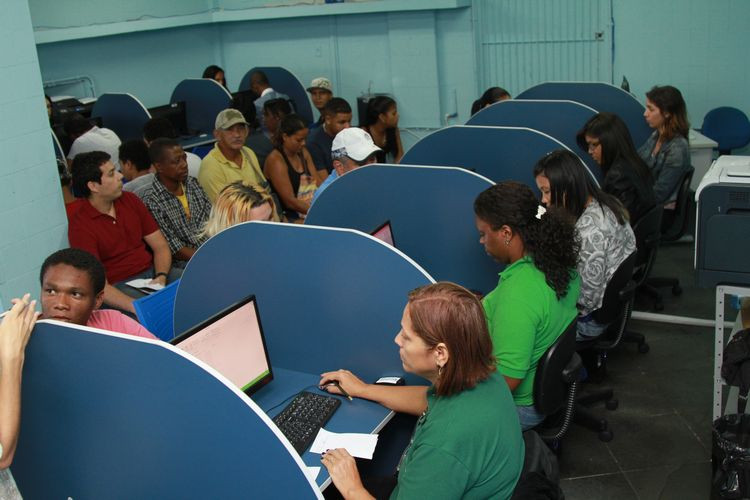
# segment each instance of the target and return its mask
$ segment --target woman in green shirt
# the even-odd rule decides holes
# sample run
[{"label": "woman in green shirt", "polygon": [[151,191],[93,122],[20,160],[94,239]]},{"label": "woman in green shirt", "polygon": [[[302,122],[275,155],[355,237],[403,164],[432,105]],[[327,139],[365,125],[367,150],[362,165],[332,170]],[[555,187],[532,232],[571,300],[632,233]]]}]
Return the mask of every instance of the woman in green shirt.
[{"label": "woman in green shirt", "polygon": [[[420,416],[410,444],[403,456],[390,498],[395,499],[442,498],[484,499],[488,498],[509,499],[523,467],[524,447],[512,398],[505,383],[496,371],[490,340],[481,304],[471,292],[453,283],[436,283],[411,292],[401,320],[401,329],[395,339],[404,369],[427,379],[432,386],[389,386],[366,384],[346,370],[323,373],[320,386],[336,381],[350,395],[375,401],[395,411]],[[335,486],[345,499],[369,499],[373,497],[362,483],[354,459],[342,448],[323,453],[321,460],[328,470]],[[328,392],[341,393],[335,385],[327,385]]]},{"label": "woman in green shirt", "polygon": [[573,222],[564,212],[542,207],[530,187],[517,182],[507,181],[488,188],[477,197],[474,204],[475,220],[481,242],[489,255],[506,266],[501,273],[498,286],[483,299],[483,303],[498,367],[513,395],[522,429],[526,430],[540,423],[546,417],[535,410],[533,398],[533,386],[537,364],[542,355],[577,316],[576,303],[579,295],[580,281],[576,271],[579,247]]}]

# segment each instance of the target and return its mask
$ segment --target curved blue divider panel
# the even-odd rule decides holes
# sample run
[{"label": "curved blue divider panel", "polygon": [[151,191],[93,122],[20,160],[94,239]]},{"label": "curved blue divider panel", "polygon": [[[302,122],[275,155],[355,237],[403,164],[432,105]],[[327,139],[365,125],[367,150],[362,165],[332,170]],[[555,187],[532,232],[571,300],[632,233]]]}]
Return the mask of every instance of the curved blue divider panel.
[{"label": "curved blue divider panel", "polygon": [[407,151],[401,161],[404,165],[451,166],[469,169],[496,182],[511,180],[525,183],[537,191],[533,175],[533,167],[541,156],[558,149],[569,149],[560,141],[541,132],[527,128],[471,126],[451,126],[436,131],[417,142]]},{"label": "curved blue divider panel", "polygon": [[250,90],[250,75],[255,71],[259,70],[265,73],[273,89],[289,96],[294,103],[296,113],[302,117],[306,123],[314,122],[312,106],[311,106],[306,88],[295,75],[286,69],[281,67],[254,67],[247,72],[243,77],[239,86],[239,91]]},{"label": "curved blue divider panel", "polygon": [[304,224],[352,228],[369,233],[385,221],[390,220],[396,247],[412,258],[438,281],[452,281],[486,294],[497,285],[497,274],[502,267],[490,258],[479,243],[474,218],[473,203],[478,194],[494,184],[489,179],[462,169],[446,167],[431,167],[396,165],[369,165],[348,173],[331,184],[315,201]]},{"label": "curved blue divider panel", "polygon": [[[351,230],[262,222],[247,222],[223,231],[202,245],[189,262],[180,281],[175,302],[175,334],[180,333],[249,294],[255,294],[271,360],[273,367],[317,374],[342,367],[350,368],[366,380],[373,380],[387,373],[403,373],[394,339],[400,328],[400,322],[408,291],[434,281],[427,273],[399,251],[369,236]],[[412,382],[425,383],[413,375]]]},{"label": "curved blue divider panel", "polygon": [[132,139],[143,139],[143,125],[151,118],[149,112],[137,98],[127,93],[105,93],[98,98],[92,110],[92,117],[101,117],[103,126],[114,131],[123,142]]},{"label": "curved blue divider panel", "polygon": [[51,133],[54,151],[57,159],[67,164],[67,161],[65,155],[58,139],[55,133],[51,129]]},{"label": "curved blue divider panel", "polygon": [[518,95],[515,99],[552,99],[576,101],[589,106],[599,112],[603,111],[615,113],[626,123],[636,147],[642,146],[652,131],[646,123],[643,115],[645,108],[634,96],[618,87],[604,82],[547,82],[530,88]]},{"label": "curved blue divider panel", "polygon": [[175,88],[170,99],[170,103],[184,101],[186,108],[186,120],[188,129],[203,134],[211,134],[214,129],[217,114],[231,105],[232,96],[224,87],[214,80],[202,78],[198,79],[186,79],[179,83]]},{"label": "curved blue divider panel", "polygon": [[529,100],[509,99],[487,107],[470,118],[466,125],[524,127],[536,130],[551,136],[560,141],[579,156],[598,180],[602,180],[601,169],[587,152],[579,147],[576,140],[577,133],[588,120],[598,112],[594,109],[578,102],[555,100]]},{"label": "curved blue divider panel", "polygon": [[162,343],[53,322],[38,322],[27,350],[23,381],[21,434],[12,470],[24,498],[322,498],[305,476],[299,456],[279,439],[269,419],[250,399],[172,347]]}]

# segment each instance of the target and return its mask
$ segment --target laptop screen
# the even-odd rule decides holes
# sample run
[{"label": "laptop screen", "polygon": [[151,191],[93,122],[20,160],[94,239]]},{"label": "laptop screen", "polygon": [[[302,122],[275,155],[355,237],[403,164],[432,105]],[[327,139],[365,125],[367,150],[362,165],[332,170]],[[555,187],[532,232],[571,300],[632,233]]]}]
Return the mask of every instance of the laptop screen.
[{"label": "laptop screen", "polygon": [[172,340],[172,344],[189,353],[215,369],[248,395],[252,394],[272,380],[273,376],[254,295],[251,295],[220,312]]},{"label": "laptop screen", "polygon": [[374,230],[371,233],[372,236],[395,247],[395,243],[394,240],[390,221],[388,220],[379,226]]}]

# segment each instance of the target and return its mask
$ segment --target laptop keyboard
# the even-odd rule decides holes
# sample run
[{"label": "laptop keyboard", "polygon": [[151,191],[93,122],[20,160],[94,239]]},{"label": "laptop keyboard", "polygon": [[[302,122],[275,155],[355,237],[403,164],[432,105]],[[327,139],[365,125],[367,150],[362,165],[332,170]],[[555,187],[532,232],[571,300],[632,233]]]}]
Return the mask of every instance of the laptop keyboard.
[{"label": "laptop keyboard", "polygon": [[303,391],[298,394],[273,420],[295,449],[301,456],[311,444],[320,429],[330,418],[342,402],[336,398]]}]

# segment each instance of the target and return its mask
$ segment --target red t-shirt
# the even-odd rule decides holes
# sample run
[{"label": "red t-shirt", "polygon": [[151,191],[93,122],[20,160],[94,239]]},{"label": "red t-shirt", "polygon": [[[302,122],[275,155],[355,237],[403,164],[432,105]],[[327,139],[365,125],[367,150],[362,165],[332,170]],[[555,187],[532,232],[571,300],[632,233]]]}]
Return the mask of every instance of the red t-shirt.
[{"label": "red t-shirt", "polygon": [[134,193],[124,192],[114,203],[116,218],[99,212],[86,198],[69,222],[68,234],[71,247],[79,248],[88,251],[99,259],[105,267],[108,283],[116,283],[144,271],[153,265],[153,257],[146,247],[143,237],[154,233],[159,227],[148,210],[139,198]]},{"label": "red t-shirt", "polygon": [[78,198],[70,202],[65,205],[68,220],[69,222],[77,212],[81,206],[84,200]]}]

